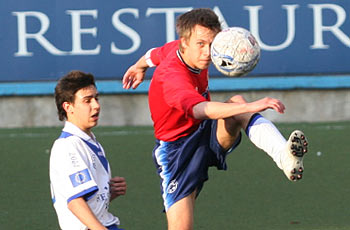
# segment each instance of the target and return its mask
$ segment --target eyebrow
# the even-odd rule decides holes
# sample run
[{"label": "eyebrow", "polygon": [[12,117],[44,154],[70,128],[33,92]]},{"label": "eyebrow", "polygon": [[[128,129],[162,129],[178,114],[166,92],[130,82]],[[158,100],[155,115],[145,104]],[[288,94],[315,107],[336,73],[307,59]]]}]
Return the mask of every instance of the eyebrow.
[{"label": "eyebrow", "polygon": [[211,43],[205,39],[200,38],[196,40],[196,42],[200,42]]},{"label": "eyebrow", "polygon": [[94,95],[93,94],[91,95],[87,95],[80,98],[82,99],[87,99],[99,97],[99,94],[98,93]]}]

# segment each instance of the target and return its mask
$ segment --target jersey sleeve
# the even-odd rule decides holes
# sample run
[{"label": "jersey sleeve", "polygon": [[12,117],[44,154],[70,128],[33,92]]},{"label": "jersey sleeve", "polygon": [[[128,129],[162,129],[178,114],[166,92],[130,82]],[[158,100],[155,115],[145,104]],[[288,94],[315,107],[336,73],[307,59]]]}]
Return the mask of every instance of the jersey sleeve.
[{"label": "jersey sleeve", "polygon": [[145,55],[145,58],[147,63],[150,67],[154,67],[159,65],[167,56],[170,52],[177,50],[179,46],[179,40],[177,40],[167,43],[161,47],[153,48],[147,51]]},{"label": "jersey sleeve", "polygon": [[63,197],[68,203],[72,200],[81,197],[83,197],[86,201],[90,199],[98,190],[97,184],[94,179],[90,170],[88,160],[88,154],[82,147],[69,140],[75,138],[75,137],[66,138],[57,140],[55,144],[52,149],[51,154],[53,156],[50,168],[51,171],[50,174],[51,183],[54,189],[55,195],[58,194]]}]

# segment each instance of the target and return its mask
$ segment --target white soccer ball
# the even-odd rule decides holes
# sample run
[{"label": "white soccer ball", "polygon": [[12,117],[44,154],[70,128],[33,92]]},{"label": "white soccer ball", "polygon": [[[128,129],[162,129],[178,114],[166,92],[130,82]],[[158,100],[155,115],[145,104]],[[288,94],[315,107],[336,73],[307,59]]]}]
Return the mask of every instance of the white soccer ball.
[{"label": "white soccer ball", "polygon": [[260,58],[260,47],[258,43],[252,34],[247,30],[243,28],[239,27],[230,27],[219,32],[214,39],[211,46],[211,58],[214,65],[217,69],[219,71],[225,75],[232,77],[242,76],[248,73],[254,69]]}]

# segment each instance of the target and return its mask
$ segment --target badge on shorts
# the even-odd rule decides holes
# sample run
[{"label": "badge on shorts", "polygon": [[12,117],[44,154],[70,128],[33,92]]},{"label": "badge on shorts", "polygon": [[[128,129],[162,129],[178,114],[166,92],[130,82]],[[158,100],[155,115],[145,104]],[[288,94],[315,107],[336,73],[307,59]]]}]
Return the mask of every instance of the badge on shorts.
[{"label": "badge on shorts", "polygon": [[178,186],[178,182],[176,180],[172,180],[168,186],[167,191],[169,194],[174,193],[176,190]]},{"label": "badge on shorts", "polygon": [[91,180],[91,177],[89,172],[88,169],[84,169],[84,170],[79,171],[69,176],[70,179],[73,186],[74,187],[78,186],[87,182]]}]

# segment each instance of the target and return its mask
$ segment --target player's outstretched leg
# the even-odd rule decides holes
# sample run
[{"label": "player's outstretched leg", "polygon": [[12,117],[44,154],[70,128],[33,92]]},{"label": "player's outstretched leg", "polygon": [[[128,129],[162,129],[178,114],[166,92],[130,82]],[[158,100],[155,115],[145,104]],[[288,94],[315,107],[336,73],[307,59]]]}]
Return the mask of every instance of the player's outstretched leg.
[{"label": "player's outstretched leg", "polygon": [[296,181],[301,179],[304,171],[303,163],[303,159],[304,155],[307,151],[308,142],[306,137],[302,131],[296,130],[291,133],[291,134],[287,142],[286,147],[286,151],[284,155],[281,160],[281,164],[284,172],[288,179],[292,181]]}]

